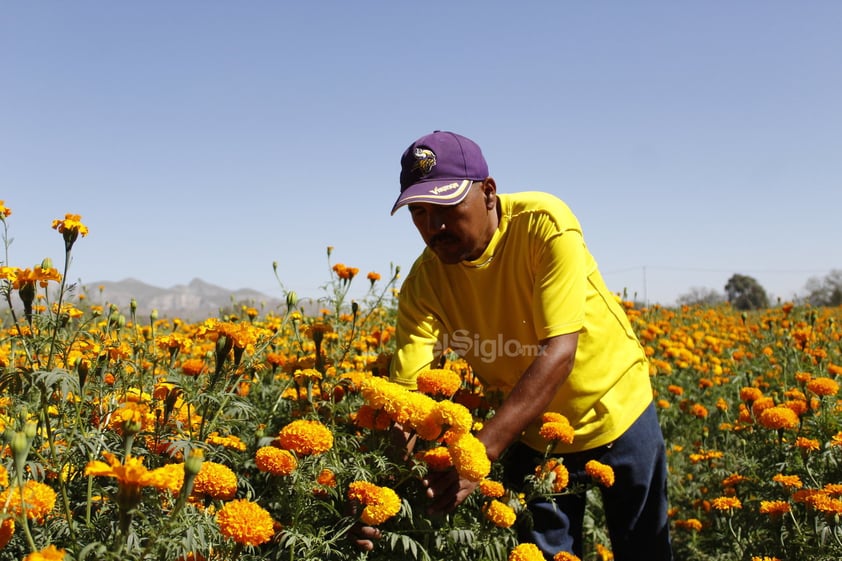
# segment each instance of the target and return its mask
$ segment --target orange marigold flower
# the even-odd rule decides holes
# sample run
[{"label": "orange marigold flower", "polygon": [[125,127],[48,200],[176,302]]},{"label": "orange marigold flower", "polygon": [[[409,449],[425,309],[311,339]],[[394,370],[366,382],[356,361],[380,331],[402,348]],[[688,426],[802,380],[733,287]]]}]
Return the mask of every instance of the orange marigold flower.
[{"label": "orange marigold flower", "polygon": [[456,433],[465,433],[470,431],[473,425],[473,417],[470,411],[462,405],[451,401],[446,400],[434,403],[430,413],[430,417],[443,428],[447,428]]},{"label": "orange marigold flower", "polygon": [[792,409],[782,406],[773,406],[762,411],[759,416],[758,421],[764,427],[770,429],[792,429],[797,427],[799,423],[799,417]]},{"label": "orange marigold flower", "polygon": [[502,528],[508,528],[512,526],[516,519],[516,514],[512,508],[506,504],[495,499],[488,502],[483,508],[483,513],[486,519],[493,523],[496,526]]},{"label": "orange marigold flower", "polygon": [[372,526],[380,525],[397,514],[400,510],[401,502],[399,496],[391,489],[387,487],[381,487],[369,482],[361,481],[356,481],[349,484],[348,495],[349,500],[356,502],[364,507],[360,517],[361,521]]},{"label": "orange marigold flower", "polygon": [[800,489],[803,485],[802,481],[798,475],[788,475],[778,474],[772,477],[772,481],[779,483],[786,487],[796,489]]},{"label": "orange marigold flower", "polygon": [[0,549],[6,546],[12,538],[14,534],[15,530],[15,523],[13,517],[8,516],[0,520]]},{"label": "orange marigold flower", "polygon": [[703,419],[707,417],[709,413],[706,407],[698,403],[694,403],[690,408],[689,412],[693,416],[698,418]]},{"label": "orange marigold flower", "polygon": [[809,381],[806,386],[807,390],[819,396],[829,396],[836,395],[839,391],[839,384],[833,379],[825,377],[818,377]]},{"label": "orange marigold flower", "polygon": [[227,503],[217,514],[216,518],[221,534],[239,544],[254,547],[269,541],[274,534],[274,522],[269,513],[258,504],[244,499],[238,499]]},{"label": "orange marigold flower", "polygon": [[230,500],[235,496],[237,488],[238,482],[236,474],[227,466],[215,462],[205,461],[202,464],[199,472],[195,479],[193,492],[197,495],[205,495],[215,499],[224,500]]},{"label": "orange marigold flower", "polygon": [[842,365],[837,365],[831,362],[827,364],[827,367],[828,373],[832,374],[836,376],[842,375]]},{"label": "orange marigold flower", "polygon": [[319,485],[332,488],[336,486],[336,477],[333,471],[327,468],[323,468],[319,474],[316,479],[316,481]]},{"label": "orange marigold flower", "polygon": [[30,553],[23,558],[23,561],[62,561],[65,559],[66,553],[64,549],[58,549],[52,544],[37,552]]},{"label": "orange marigold flower", "polygon": [[779,515],[790,512],[790,504],[786,501],[776,500],[774,501],[761,501],[759,508],[759,513],[771,515]]},{"label": "orange marigold flower", "polygon": [[479,483],[479,490],[485,497],[494,498],[501,498],[505,492],[505,488],[503,484],[494,480],[484,479]]},{"label": "orange marigold flower", "polygon": [[748,478],[742,475],[738,474],[732,474],[724,479],[722,482],[723,487],[732,487],[747,480]]},{"label": "orange marigold flower", "polygon": [[667,387],[668,392],[674,395],[679,396],[683,395],[684,391],[683,387],[677,385],[671,384]]},{"label": "orange marigold flower", "polygon": [[612,468],[595,460],[589,460],[585,466],[585,471],[588,476],[604,487],[611,487],[614,483],[614,472]]},{"label": "orange marigold flower", "polygon": [[567,418],[561,414],[548,412],[542,415],[542,424],[539,430],[539,435],[543,438],[551,442],[559,442],[569,444],[573,441],[575,435],[575,431]]},{"label": "orange marigold flower", "polygon": [[695,518],[690,518],[686,520],[676,520],[674,525],[678,528],[691,531],[700,532],[703,527],[701,521]]},{"label": "orange marigold flower", "polygon": [[7,487],[9,484],[9,477],[7,469],[4,465],[0,464],[0,487]]},{"label": "orange marigold flower", "polygon": [[81,216],[77,214],[65,214],[65,219],[61,220],[57,219],[52,221],[52,228],[62,234],[65,242],[65,248],[69,250],[80,234],[84,237],[88,235],[88,228],[81,221]]},{"label": "orange marigold flower", "polygon": [[186,376],[196,377],[203,373],[207,370],[207,366],[204,360],[199,358],[186,359],[182,364],[182,371]]},{"label": "orange marigold flower", "polygon": [[572,553],[561,551],[563,552],[556,553],[553,558],[553,561],[581,561],[581,559],[576,555]]},{"label": "orange marigold flower", "polygon": [[735,497],[728,497],[724,496],[715,498],[711,501],[711,505],[714,509],[719,510],[726,510],[741,509],[742,505],[741,501]]},{"label": "orange marigold flower", "polygon": [[770,556],[752,556],[751,561],[781,561],[779,558]]},{"label": "orange marigold flower", "polygon": [[7,217],[10,216],[12,212],[9,208],[5,206],[5,202],[4,200],[0,200],[0,220],[4,220],[6,216]]},{"label": "orange marigold flower", "polygon": [[299,455],[316,455],[324,453],[332,448],[334,439],[333,435],[327,427],[317,420],[300,419],[290,423],[281,429],[278,439],[282,447]]},{"label": "orange marigold flower", "polygon": [[433,470],[441,471],[453,466],[453,463],[449,449],[444,446],[439,446],[431,449],[418,452],[415,456],[418,460],[422,461],[428,465]]},{"label": "orange marigold flower", "polygon": [[820,450],[820,442],[817,440],[804,437],[798,437],[795,442],[795,446],[802,450],[806,452],[811,452]]},{"label": "orange marigold flower", "polygon": [[175,463],[171,464],[167,464],[159,468],[154,469],[148,472],[147,479],[150,486],[163,491],[169,491],[172,495],[177,495],[183,486],[185,471],[183,463]]},{"label": "orange marigold flower", "polygon": [[273,446],[265,446],[258,449],[255,455],[255,461],[257,466],[260,471],[269,473],[273,475],[284,476],[291,474],[297,468],[297,461],[294,455],[287,450],[277,448]]},{"label": "orange marigold flower", "polygon": [[540,549],[534,543],[521,543],[511,551],[508,557],[508,561],[544,561],[544,556]]},{"label": "orange marigold flower", "polygon": [[419,373],[416,379],[417,387],[418,391],[434,397],[439,396],[449,398],[453,396],[463,383],[461,377],[458,373],[448,369],[428,369]]}]

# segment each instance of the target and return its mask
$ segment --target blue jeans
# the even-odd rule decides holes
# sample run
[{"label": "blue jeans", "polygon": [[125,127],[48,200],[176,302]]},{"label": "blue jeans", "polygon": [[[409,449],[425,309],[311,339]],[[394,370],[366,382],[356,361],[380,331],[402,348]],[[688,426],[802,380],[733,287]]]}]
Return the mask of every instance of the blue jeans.
[{"label": "blue jeans", "polygon": [[[590,482],[583,467],[590,460],[596,460],[613,468],[615,480],[611,488],[600,487],[607,526],[615,561],[667,561],[672,559],[667,516],[666,464],[665,445],[654,405],[652,403],[624,434],[611,444],[590,450],[560,456],[570,475],[570,485]],[[582,557],[582,531],[586,505],[585,492],[532,501],[528,506],[532,518],[519,526],[519,539],[536,544],[548,560],[562,550]],[[503,459],[506,485],[517,490],[521,489],[526,476],[534,473],[535,467],[543,461],[543,455],[522,443],[516,443],[510,447]]]}]

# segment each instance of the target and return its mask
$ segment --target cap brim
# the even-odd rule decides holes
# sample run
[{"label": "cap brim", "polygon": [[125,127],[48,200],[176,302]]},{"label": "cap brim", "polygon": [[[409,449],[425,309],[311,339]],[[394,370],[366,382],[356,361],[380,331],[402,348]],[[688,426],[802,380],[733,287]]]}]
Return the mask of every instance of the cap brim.
[{"label": "cap brim", "polygon": [[467,195],[474,180],[468,179],[460,180],[458,179],[445,183],[440,179],[435,181],[419,182],[407,188],[400,194],[391,211],[392,216],[400,207],[411,204],[424,203],[442,205],[454,205],[460,203]]}]

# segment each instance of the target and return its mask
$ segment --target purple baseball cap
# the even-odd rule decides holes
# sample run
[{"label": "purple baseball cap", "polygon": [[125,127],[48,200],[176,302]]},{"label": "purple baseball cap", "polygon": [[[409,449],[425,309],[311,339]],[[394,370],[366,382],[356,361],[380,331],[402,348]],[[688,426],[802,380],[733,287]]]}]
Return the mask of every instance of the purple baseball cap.
[{"label": "purple baseball cap", "polygon": [[402,155],[400,179],[401,192],[391,211],[392,215],[402,206],[415,203],[428,203],[442,205],[454,205],[459,203],[467,196],[472,182],[486,179],[488,172],[487,164],[478,145],[466,137],[447,131],[435,131],[420,138],[411,144]]}]

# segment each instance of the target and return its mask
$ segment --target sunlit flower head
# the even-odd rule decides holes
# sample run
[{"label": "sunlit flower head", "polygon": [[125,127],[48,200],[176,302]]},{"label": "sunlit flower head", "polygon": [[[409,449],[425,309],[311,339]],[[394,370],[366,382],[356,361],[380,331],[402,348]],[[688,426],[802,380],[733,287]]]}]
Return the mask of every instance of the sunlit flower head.
[{"label": "sunlit flower head", "polygon": [[790,504],[786,501],[777,500],[775,501],[760,501],[759,513],[771,515],[780,515],[791,511]]},{"label": "sunlit flower head", "polygon": [[333,435],[327,427],[317,420],[298,419],[281,428],[278,438],[282,447],[299,455],[315,455],[324,453],[332,448],[334,439]]},{"label": "sunlit flower head", "polygon": [[596,460],[591,460],[586,463],[585,468],[586,474],[603,487],[611,487],[614,483],[615,478],[613,469],[608,465],[601,463]]},{"label": "sunlit flower head", "polygon": [[64,561],[66,554],[64,549],[60,549],[51,544],[42,550],[28,554],[23,559],[23,561]]},{"label": "sunlit flower head", "polygon": [[269,473],[273,475],[284,476],[291,474],[296,469],[298,462],[294,455],[287,450],[277,448],[273,446],[265,446],[258,449],[255,455],[255,461],[257,466],[260,471]]},{"label": "sunlit flower head", "polygon": [[503,484],[494,480],[484,479],[480,483],[478,487],[480,491],[485,497],[494,498],[501,498],[505,492],[505,488]]},{"label": "sunlit flower head", "polygon": [[418,391],[434,397],[442,397],[449,398],[454,395],[461,386],[462,382],[461,376],[456,372],[446,369],[428,369],[419,373],[416,379]]},{"label": "sunlit flower head", "polygon": [[553,558],[553,561],[581,561],[581,559],[576,555],[572,553],[561,551],[563,552],[556,553]]},{"label": "sunlit flower head", "polygon": [[216,520],[222,535],[238,544],[254,547],[270,541],[274,534],[274,522],[270,514],[258,504],[244,499],[240,499],[227,502],[216,515]]},{"label": "sunlit flower head", "polygon": [[4,200],[0,200],[0,221],[4,220],[4,219],[12,214],[12,213],[11,209],[6,206]]},{"label": "sunlit flower head", "polygon": [[56,230],[63,235],[66,250],[69,250],[80,234],[84,238],[88,233],[88,228],[81,221],[81,216],[76,214],[65,214],[64,220],[57,219],[52,221],[52,228]]},{"label": "sunlit flower head", "polygon": [[806,386],[807,390],[820,397],[836,395],[839,391],[839,384],[834,379],[826,377],[816,377],[809,381]]},{"label": "sunlit flower head", "polygon": [[49,485],[29,479],[24,485],[22,494],[19,486],[15,486],[7,489],[0,493],[0,505],[7,505],[6,512],[13,513],[17,516],[21,516],[25,510],[28,519],[42,522],[55,506],[57,494]]},{"label": "sunlit flower head", "polygon": [[400,510],[401,502],[399,496],[391,489],[387,487],[381,487],[367,481],[355,481],[350,484],[348,490],[348,499],[364,507],[359,517],[363,523],[375,526],[380,525],[397,514]]},{"label": "sunlit flower head", "polygon": [[449,449],[444,446],[437,446],[437,447],[421,451],[415,454],[416,459],[422,461],[428,465],[430,469],[437,470],[444,470],[453,466],[453,463]]},{"label": "sunlit flower head", "polygon": [[487,520],[491,522],[496,526],[502,528],[508,528],[512,526],[516,519],[516,514],[512,508],[506,504],[495,499],[487,502],[483,509],[483,514]]},{"label": "sunlit flower head", "polygon": [[510,553],[508,557],[508,561],[544,561],[545,559],[543,554],[539,548],[533,543],[521,543],[514,548]]},{"label": "sunlit flower head", "polygon": [[742,505],[741,501],[735,497],[719,497],[715,498],[711,501],[711,505],[714,509],[722,511],[730,511],[736,509],[741,509]]},{"label": "sunlit flower head", "polygon": [[477,482],[486,477],[489,473],[491,468],[491,464],[484,445],[477,437],[470,433],[465,433],[457,436],[451,441],[448,444],[454,466],[459,474],[464,478],[468,480]]},{"label": "sunlit flower head", "polygon": [[199,472],[195,480],[193,493],[197,495],[204,495],[215,499],[224,500],[230,500],[235,496],[237,488],[238,482],[237,476],[229,467],[215,462],[205,461],[202,464]]},{"label": "sunlit flower head", "polygon": [[774,406],[762,410],[757,421],[764,427],[770,429],[793,429],[797,427],[799,423],[799,416],[791,409],[784,406]]},{"label": "sunlit flower head", "polygon": [[575,433],[574,429],[565,416],[557,413],[547,412],[542,415],[542,424],[539,430],[539,435],[543,438],[551,442],[558,442],[568,444],[572,443]]}]

